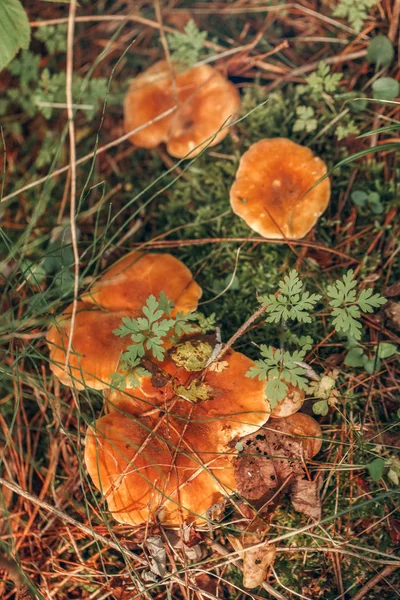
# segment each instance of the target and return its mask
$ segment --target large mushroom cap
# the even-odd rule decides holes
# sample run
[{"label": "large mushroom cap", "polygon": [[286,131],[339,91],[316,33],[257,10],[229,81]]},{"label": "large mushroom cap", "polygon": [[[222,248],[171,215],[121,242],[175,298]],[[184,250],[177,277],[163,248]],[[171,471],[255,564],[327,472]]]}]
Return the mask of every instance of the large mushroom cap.
[{"label": "large mushroom cap", "polygon": [[159,365],[162,371],[170,377],[163,387],[154,388],[150,378],[143,378],[140,389],[122,392],[118,390],[109,391],[108,402],[113,410],[122,410],[138,415],[155,407],[163,408],[177,397],[181,398],[179,406],[186,410],[193,407],[189,401],[183,399],[192,397],[190,392],[197,384],[201,385],[201,397],[207,399],[195,401],[193,419],[209,423],[216,423],[220,447],[227,444],[234,438],[250,434],[269,419],[271,412],[269,402],[265,399],[264,382],[246,377],[246,373],[255,364],[252,360],[238,352],[231,351],[224,356],[225,370],[219,371],[207,370],[196,375],[178,367],[169,358]]},{"label": "large mushroom cap", "polygon": [[327,170],[323,161],[314,155],[310,149],[283,138],[263,139],[252,145],[246,153],[242,156],[233,186],[230,193],[230,200],[233,211],[245,221],[255,231],[266,238],[282,239],[286,238],[301,239],[308,233],[327,206],[330,198],[330,184],[328,176],[309,191],[318,180],[325,175]]},{"label": "large mushroom cap", "polygon": [[[140,391],[111,391],[108,397],[109,414],[97,421],[88,436],[86,447],[86,463],[94,484],[106,494],[109,508],[117,520],[137,524],[156,516],[165,524],[177,525],[182,517],[195,520],[223,496],[235,490],[235,481],[228,445],[234,438],[254,431],[269,418],[269,403],[265,400],[263,382],[247,378],[245,374],[253,362],[240,353],[231,352],[223,357],[227,365],[223,372],[206,371],[204,375],[189,373],[168,360],[161,365],[171,377],[162,389],[153,389],[152,397],[149,381],[145,395]],[[189,389],[197,377],[206,393],[202,400],[191,402],[185,399],[185,388]],[[136,451],[148,439],[143,451]],[[148,416],[140,417],[146,410]],[[111,487],[117,480],[118,486]]]},{"label": "large mushroom cap", "polygon": [[183,263],[169,254],[148,254],[132,252],[116,263],[93,285],[90,291],[83,296],[84,302],[78,303],[68,368],[64,369],[70,334],[72,304],[49,330],[47,340],[50,350],[50,367],[63,384],[81,389],[86,386],[96,389],[104,389],[109,386],[113,374],[118,368],[121,355],[130,343],[130,339],[117,337],[113,332],[118,328],[124,316],[134,318],[138,316],[149,295],[153,294],[157,297],[163,291],[175,304],[174,313],[181,312],[186,313],[196,309],[202,290],[193,279],[191,272]]},{"label": "large mushroom cap", "polygon": [[[95,485],[106,497],[109,509],[117,521],[136,525],[157,518],[166,525],[177,525],[186,519],[197,521],[214,504],[226,494],[233,493],[235,482],[229,455],[215,451],[215,443],[207,425],[198,423],[190,424],[185,428],[185,423],[170,417],[162,422],[147,418],[137,418],[112,412],[97,421],[89,430],[86,438],[85,457],[86,465]],[[199,439],[208,443],[208,451],[202,451],[198,443]]]},{"label": "large mushroom cap", "polygon": [[151,121],[177,104],[175,111],[131,136],[132,143],[143,148],[153,148],[163,142],[167,143],[167,150],[172,156],[183,158],[190,152],[192,157],[198,154],[203,148],[205,143],[213,146],[220,142],[227,134],[228,128],[220,130],[239,110],[240,98],[236,88],[215,69],[208,64],[172,74],[167,61],[160,61],[138,76],[130,86],[124,103],[125,131],[132,131]]},{"label": "large mushroom cap", "polygon": [[95,304],[104,309],[115,311],[128,311],[131,317],[138,316],[149,295],[159,296],[162,291],[173,301],[175,306],[173,314],[180,312],[186,313],[196,309],[202,293],[200,286],[194,281],[192,273],[182,262],[170,254],[150,253],[142,253],[133,251],[115,263],[91,288],[83,297],[83,301]]}]

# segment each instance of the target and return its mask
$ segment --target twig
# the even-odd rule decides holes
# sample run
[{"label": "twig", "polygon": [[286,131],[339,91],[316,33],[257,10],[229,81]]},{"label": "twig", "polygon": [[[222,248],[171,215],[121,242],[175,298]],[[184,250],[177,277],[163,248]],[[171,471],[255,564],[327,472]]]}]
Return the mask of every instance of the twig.
[{"label": "twig", "polygon": [[397,565],[392,566],[387,566],[379,573],[378,573],[372,578],[353,596],[351,600],[360,600],[365,597],[366,594],[373,589],[373,588],[378,582],[392,574],[396,570],[400,567]]},{"label": "twig", "polygon": [[388,33],[388,37],[393,44],[395,44],[397,32],[398,32],[400,13],[400,0],[395,0],[393,6],[392,16],[389,22],[390,24]]},{"label": "twig", "polygon": [[72,90],[73,68],[73,56],[74,33],[76,10],[76,0],[71,0],[69,8],[67,39],[66,80],[66,97],[68,121],[70,156],[70,219],[71,239],[74,261],[74,291],[72,307],[70,330],[65,361],[65,370],[68,370],[69,359],[72,346],[77,307],[79,288],[79,258],[76,223],[76,145],[75,138],[74,115]]},{"label": "twig", "polygon": [[228,341],[224,346],[216,360],[220,360],[225,354],[232,346],[247,330],[263,313],[266,309],[266,305],[261,305],[247,320],[231,337]]}]

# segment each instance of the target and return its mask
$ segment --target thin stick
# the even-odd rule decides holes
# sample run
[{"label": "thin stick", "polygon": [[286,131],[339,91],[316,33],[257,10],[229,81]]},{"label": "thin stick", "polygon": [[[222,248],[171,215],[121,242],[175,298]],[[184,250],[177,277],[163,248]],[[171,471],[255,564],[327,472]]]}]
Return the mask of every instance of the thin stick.
[{"label": "thin stick", "polygon": [[398,30],[399,26],[400,12],[400,0],[395,0],[393,7],[392,16],[390,20],[390,24],[388,33],[388,37],[393,44],[395,43]]},{"label": "thin stick", "polygon": [[366,594],[373,589],[373,588],[378,582],[392,574],[396,570],[400,567],[397,565],[388,565],[379,573],[378,573],[372,578],[353,596],[351,600],[360,600],[365,597]]},{"label": "thin stick", "polygon": [[65,370],[68,370],[69,359],[72,346],[77,307],[79,288],[79,258],[76,223],[76,145],[75,138],[74,115],[72,90],[73,68],[73,57],[74,31],[76,11],[76,0],[71,0],[69,8],[67,39],[66,80],[66,95],[68,122],[70,157],[70,220],[71,238],[74,261],[74,294],[72,308],[70,331],[65,362]]}]

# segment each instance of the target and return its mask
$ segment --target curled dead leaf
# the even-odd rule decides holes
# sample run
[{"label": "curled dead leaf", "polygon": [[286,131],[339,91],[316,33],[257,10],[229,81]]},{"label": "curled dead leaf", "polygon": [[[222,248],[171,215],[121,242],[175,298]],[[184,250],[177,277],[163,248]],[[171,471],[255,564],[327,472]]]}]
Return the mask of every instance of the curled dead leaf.
[{"label": "curled dead leaf", "polygon": [[296,478],[290,487],[290,498],[294,509],[303,514],[316,520],[320,520],[321,516],[321,503],[319,491],[320,485],[315,481],[310,481],[306,479]]}]

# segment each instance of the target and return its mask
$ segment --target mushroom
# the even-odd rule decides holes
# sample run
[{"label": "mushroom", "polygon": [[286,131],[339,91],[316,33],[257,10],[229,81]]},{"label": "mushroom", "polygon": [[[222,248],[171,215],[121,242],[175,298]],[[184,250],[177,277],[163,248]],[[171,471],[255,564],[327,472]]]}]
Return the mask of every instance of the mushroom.
[{"label": "mushroom", "polygon": [[233,212],[239,216],[255,231],[264,237],[276,239],[301,239],[307,234],[327,207],[330,196],[330,182],[328,176],[314,186],[327,172],[326,166],[322,160],[314,155],[310,149],[283,138],[262,139],[254,144],[242,156],[233,186],[230,193],[230,200]]},{"label": "mushroom", "polygon": [[304,452],[305,458],[310,459],[314,457],[320,450],[322,445],[322,431],[317,421],[309,415],[298,412],[285,418],[273,419],[269,421],[268,429],[280,432],[284,435],[290,436],[301,442]]},{"label": "mushroom", "polygon": [[304,402],[305,398],[305,392],[299,388],[287,383],[288,389],[286,396],[282,401],[278,402],[272,410],[271,414],[271,418],[282,418],[287,417],[295,413],[300,409]]},{"label": "mushroom", "polygon": [[54,374],[63,384],[80,389],[87,387],[100,390],[109,385],[111,376],[117,369],[121,353],[126,349],[127,342],[114,335],[113,331],[118,327],[122,318],[128,313],[116,312],[112,313],[95,309],[92,305],[82,302],[78,302],[75,320],[72,349],[69,356],[69,368],[65,370],[65,364],[70,332],[72,309],[72,303],[50,328],[47,335],[47,341],[50,351],[49,355],[50,367]]},{"label": "mushroom", "polygon": [[[149,387],[146,395],[135,396],[134,392],[111,391],[108,397],[109,414],[97,420],[88,432],[85,449],[86,466],[95,485],[106,497],[109,509],[117,521],[136,525],[155,518],[167,525],[177,525],[184,519],[200,522],[207,518],[206,511],[225,496],[235,491],[235,477],[228,445],[234,438],[254,431],[269,418],[269,404],[265,399],[263,382],[247,378],[246,374],[253,362],[242,354],[231,351],[225,355],[226,369],[220,372],[209,370],[194,374],[176,365],[168,359],[162,365],[163,370],[171,376],[163,389],[154,389],[154,395],[151,399]],[[195,381],[205,393],[201,399],[187,401],[184,390],[190,391]],[[144,413],[140,405],[152,401],[154,408]]]},{"label": "mushroom", "polygon": [[134,318],[140,315],[142,307],[150,294],[158,295],[163,291],[175,304],[174,312],[186,313],[195,309],[202,292],[188,268],[180,261],[169,254],[148,254],[132,252],[114,264],[82,297],[82,301],[78,303],[68,370],[64,369],[70,333],[72,304],[48,331],[47,340],[50,350],[50,368],[62,383],[82,390],[85,386],[96,389],[104,389],[109,386],[112,374],[117,371],[121,354],[125,351],[129,341],[117,337],[113,333],[125,316]]},{"label": "mushroom", "polygon": [[95,304],[103,309],[114,311],[128,311],[131,317],[138,316],[150,293],[157,297],[163,291],[175,304],[173,315],[179,312],[187,313],[197,308],[198,301],[202,293],[200,286],[195,282],[189,269],[179,260],[170,254],[150,253],[142,253],[133,251],[118,261],[97,281],[93,284],[88,292],[81,297],[86,302]]},{"label": "mushroom", "polygon": [[[239,111],[240,98],[235,86],[215,69],[207,64],[177,73],[177,66],[172,64],[173,72],[167,61],[160,61],[153,65],[134,80],[127,93],[124,105],[125,130],[128,132],[145,126],[130,137],[131,142],[138,147],[153,148],[165,141],[169,155],[179,158],[185,157],[190,153],[191,158],[200,153],[206,145],[214,146],[224,139],[228,131],[226,126]],[[175,106],[177,110],[151,124],[154,119]]]}]

